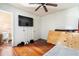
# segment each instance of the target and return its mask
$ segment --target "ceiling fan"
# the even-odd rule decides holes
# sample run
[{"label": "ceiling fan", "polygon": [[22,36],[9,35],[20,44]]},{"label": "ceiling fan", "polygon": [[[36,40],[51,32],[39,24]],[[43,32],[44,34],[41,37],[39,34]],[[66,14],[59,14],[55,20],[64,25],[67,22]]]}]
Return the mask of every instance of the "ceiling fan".
[{"label": "ceiling fan", "polygon": [[39,4],[39,6],[34,10],[36,11],[41,7],[43,7],[46,13],[47,11],[48,13],[48,10],[46,6],[50,6],[57,7],[58,5],[54,3],[29,3],[32,4]]}]

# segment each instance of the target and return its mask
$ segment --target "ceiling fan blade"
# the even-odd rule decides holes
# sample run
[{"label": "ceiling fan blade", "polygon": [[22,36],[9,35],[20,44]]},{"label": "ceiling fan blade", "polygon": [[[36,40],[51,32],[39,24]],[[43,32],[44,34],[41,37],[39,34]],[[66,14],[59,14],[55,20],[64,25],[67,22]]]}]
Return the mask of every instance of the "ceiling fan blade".
[{"label": "ceiling fan blade", "polygon": [[49,11],[47,9],[46,6],[43,5],[43,7],[46,13],[47,12]]},{"label": "ceiling fan blade", "polygon": [[59,5],[52,3],[46,3],[46,5],[51,6],[57,7]]},{"label": "ceiling fan blade", "polygon": [[39,5],[41,6],[39,6],[34,10],[36,11],[43,5]]}]

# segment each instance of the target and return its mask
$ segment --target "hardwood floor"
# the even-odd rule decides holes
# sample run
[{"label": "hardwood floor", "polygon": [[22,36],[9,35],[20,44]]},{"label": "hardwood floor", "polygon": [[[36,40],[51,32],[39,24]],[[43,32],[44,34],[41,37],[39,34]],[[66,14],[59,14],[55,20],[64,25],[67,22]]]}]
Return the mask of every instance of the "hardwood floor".
[{"label": "hardwood floor", "polygon": [[0,56],[14,56],[16,54],[14,54],[12,46],[11,46],[7,44],[3,44],[5,45],[1,45],[0,48]]},{"label": "hardwood floor", "polygon": [[37,41],[31,44],[23,46],[24,47],[15,47],[14,50],[16,55],[21,56],[41,56],[53,47],[54,47],[54,45],[49,43],[47,43],[43,40],[37,40]]},{"label": "hardwood floor", "polygon": [[45,43],[47,42],[43,40],[38,40],[34,42],[35,43],[30,44],[20,47],[13,47],[13,48],[10,46],[6,45],[0,46],[0,55],[3,56],[41,56],[53,47],[54,47],[54,45],[49,43]]}]

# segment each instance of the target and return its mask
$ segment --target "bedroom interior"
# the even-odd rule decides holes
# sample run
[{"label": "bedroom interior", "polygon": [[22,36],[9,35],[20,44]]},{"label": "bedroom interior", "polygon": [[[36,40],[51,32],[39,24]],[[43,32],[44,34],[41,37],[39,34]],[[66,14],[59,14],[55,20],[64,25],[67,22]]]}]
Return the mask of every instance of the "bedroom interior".
[{"label": "bedroom interior", "polygon": [[12,39],[11,35],[12,35],[11,20],[11,16],[10,13],[6,12],[2,10],[0,10],[0,44],[11,43]]},{"label": "bedroom interior", "polygon": [[[79,16],[79,4],[77,3],[25,3],[27,4],[23,3],[0,3],[0,10],[4,11],[8,13],[10,13],[12,14],[8,16],[12,16],[9,19],[5,17],[8,17],[3,15],[4,13],[1,14],[2,13],[0,12],[1,15],[0,15],[0,21],[1,22],[2,19],[3,17],[4,21],[3,21],[5,25],[4,26],[0,23],[1,30],[0,28],[0,56],[79,56],[79,22],[78,24]],[[9,40],[3,40],[3,35],[5,39],[6,36],[4,35],[7,35],[9,39]],[[5,29],[5,33],[2,33],[3,27],[7,27],[9,28]],[[10,45],[9,45],[9,41],[12,44]],[[4,41],[5,43],[6,44],[1,43]],[[8,34],[6,33],[8,30]],[[2,16],[2,18],[1,19],[1,16]],[[6,21],[9,20],[11,21]],[[8,25],[5,24],[7,23]],[[12,20],[12,24],[11,22]],[[6,43],[7,41],[8,43]]]}]

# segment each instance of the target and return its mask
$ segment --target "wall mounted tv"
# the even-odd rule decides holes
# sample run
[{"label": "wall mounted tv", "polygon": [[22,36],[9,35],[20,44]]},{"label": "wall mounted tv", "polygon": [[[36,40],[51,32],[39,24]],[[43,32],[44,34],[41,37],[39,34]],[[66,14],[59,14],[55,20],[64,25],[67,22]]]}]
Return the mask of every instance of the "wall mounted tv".
[{"label": "wall mounted tv", "polygon": [[33,18],[20,15],[18,15],[19,22],[19,26],[25,26],[32,27],[33,25]]}]

